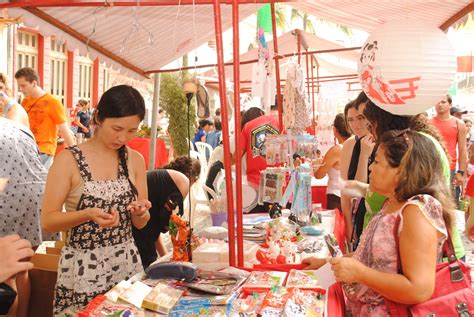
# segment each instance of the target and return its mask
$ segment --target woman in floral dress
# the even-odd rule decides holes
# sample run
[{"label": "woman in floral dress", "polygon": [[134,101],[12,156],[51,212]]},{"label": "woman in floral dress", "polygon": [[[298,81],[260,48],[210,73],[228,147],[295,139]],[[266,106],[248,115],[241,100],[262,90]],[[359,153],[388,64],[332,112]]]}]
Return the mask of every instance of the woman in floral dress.
[{"label": "woman in floral dress", "polygon": [[[447,228],[451,228],[452,214],[454,203],[441,167],[441,161],[433,141],[422,134],[408,130],[401,131],[389,131],[381,137],[375,160],[371,166],[370,189],[387,197],[383,208],[370,222],[361,237],[359,246],[352,257],[342,257],[330,259],[336,280],[353,285],[344,284],[347,298],[346,307],[350,316],[390,316],[385,300],[411,305],[423,302],[431,298],[435,284],[435,266],[441,259],[441,248],[447,236]],[[401,218],[398,228],[399,251],[403,274],[398,273],[397,265],[398,253],[394,234],[397,218]],[[312,268],[320,265],[322,261],[307,260]]]},{"label": "woman in floral dress", "polygon": [[[68,307],[83,307],[98,294],[104,293],[120,281],[128,278],[141,271],[141,261],[132,234],[132,225],[138,228],[144,227],[149,219],[148,209],[152,206],[147,199],[147,191],[145,165],[140,154],[126,147],[126,143],[134,136],[145,112],[144,101],[139,92],[130,86],[123,85],[113,87],[104,93],[97,106],[94,117],[97,126],[95,136],[85,143],[70,148],[59,154],[49,172],[46,185],[41,218],[43,229],[50,232],[68,231],[66,246],[62,249],[59,262],[58,277],[55,289],[54,313],[57,314]],[[66,212],[62,211],[64,204]]]}]

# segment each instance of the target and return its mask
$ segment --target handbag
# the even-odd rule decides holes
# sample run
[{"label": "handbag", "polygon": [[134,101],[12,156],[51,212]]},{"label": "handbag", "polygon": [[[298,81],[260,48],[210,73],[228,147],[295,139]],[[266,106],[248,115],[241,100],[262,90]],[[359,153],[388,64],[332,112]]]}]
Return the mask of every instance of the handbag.
[{"label": "handbag", "polygon": [[345,298],[344,293],[342,287],[342,283],[339,282],[334,284],[328,288],[327,295],[326,306],[327,316],[334,317],[345,317]]},{"label": "handbag", "polygon": [[[412,305],[408,305],[394,302],[385,298],[385,304],[389,311],[391,316],[396,317],[404,317],[411,316],[415,317],[428,316],[459,316],[463,317],[474,316],[474,292],[471,286],[470,269],[469,265],[458,259],[455,254],[451,238],[448,230],[448,236],[443,246],[443,252],[448,256],[448,261],[437,264],[436,269],[434,293],[430,299],[423,303]],[[403,274],[401,263],[399,246],[398,229],[401,218],[398,216],[394,228],[394,234],[398,256],[397,263],[398,274]]]}]

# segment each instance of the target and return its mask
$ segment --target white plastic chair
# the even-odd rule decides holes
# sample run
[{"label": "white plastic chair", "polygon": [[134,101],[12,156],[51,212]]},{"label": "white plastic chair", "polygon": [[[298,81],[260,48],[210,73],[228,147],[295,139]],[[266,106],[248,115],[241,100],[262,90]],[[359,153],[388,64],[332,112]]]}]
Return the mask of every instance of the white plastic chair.
[{"label": "white plastic chair", "polygon": [[201,166],[200,176],[199,178],[204,185],[207,176],[208,166],[208,160],[206,156],[206,151],[210,151],[209,154],[212,152],[212,147],[206,143],[200,142],[195,142],[195,144],[198,150],[199,155],[199,159]]},{"label": "white plastic chair", "polygon": [[191,214],[193,219],[196,219],[195,211],[198,204],[209,206],[208,196],[205,194],[205,190],[203,188],[204,185],[198,180],[191,186],[191,190],[189,195],[188,196],[191,200]]},{"label": "white plastic chair", "polygon": [[[204,183],[202,186],[206,194],[210,194],[205,196],[207,197],[209,204],[211,199],[217,200],[217,195],[215,191],[206,185]],[[211,196],[211,198],[208,197]]]},{"label": "white plastic chair", "polygon": [[208,160],[213,150],[212,146],[204,142],[195,142],[195,147],[196,145],[197,150],[205,159],[206,166],[207,166]]},{"label": "white plastic chair", "polygon": [[196,151],[191,149],[190,152],[190,157],[193,159],[199,160],[200,162],[200,154]]}]

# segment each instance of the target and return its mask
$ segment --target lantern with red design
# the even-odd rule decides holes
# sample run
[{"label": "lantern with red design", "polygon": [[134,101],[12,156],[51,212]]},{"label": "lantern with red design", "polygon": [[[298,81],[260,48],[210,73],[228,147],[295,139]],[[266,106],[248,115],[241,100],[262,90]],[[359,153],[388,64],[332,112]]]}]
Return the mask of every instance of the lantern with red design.
[{"label": "lantern with red design", "polygon": [[404,20],[386,23],[372,33],[363,46],[358,67],[359,79],[363,89],[372,102],[388,112],[399,115],[416,115],[434,106],[440,98],[446,94],[454,79],[456,71],[456,59],[455,52],[445,33],[435,26],[424,23],[426,22]]}]

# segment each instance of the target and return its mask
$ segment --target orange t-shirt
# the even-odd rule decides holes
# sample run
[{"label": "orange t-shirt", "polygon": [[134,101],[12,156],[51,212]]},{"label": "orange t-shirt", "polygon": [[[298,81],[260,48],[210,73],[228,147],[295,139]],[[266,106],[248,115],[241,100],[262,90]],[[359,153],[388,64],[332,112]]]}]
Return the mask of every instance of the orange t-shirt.
[{"label": "orange t-shirt", "polygon": [[58,133],[57,125],[67,122],[64,110],[64,107],[59,100],[48,94],[46,94],[38,98],[27,97],[22,101],[22,105],[27,113],[29,118],[30,128],[33,133],[39,148],[40,152],[45,154],[54,155],[57,147],[57,131]]}]

